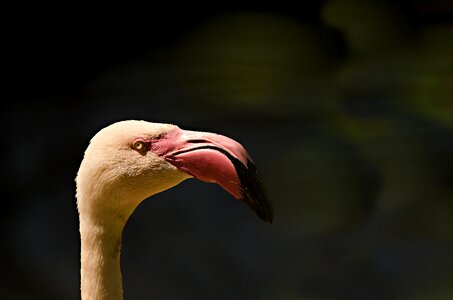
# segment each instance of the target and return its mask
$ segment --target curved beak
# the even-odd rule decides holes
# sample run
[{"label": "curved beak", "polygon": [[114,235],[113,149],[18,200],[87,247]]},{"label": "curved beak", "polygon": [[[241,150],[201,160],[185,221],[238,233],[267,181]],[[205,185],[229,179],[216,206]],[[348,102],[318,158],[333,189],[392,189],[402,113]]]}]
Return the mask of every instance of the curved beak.
[{"label": "curved beak", "polygon": [[151,150],[182,171],[187,173],[197,179],[207,182],[216,183],[236,198],[247,203],[252,210],[263,220],[272,224],[273,213],[271,204],[264,188],[263,181],[258,171],[249,155],[242,145],[230,138],[217,134],[204,132],[188,131],[176,128],[157,141],[153,143]]}]

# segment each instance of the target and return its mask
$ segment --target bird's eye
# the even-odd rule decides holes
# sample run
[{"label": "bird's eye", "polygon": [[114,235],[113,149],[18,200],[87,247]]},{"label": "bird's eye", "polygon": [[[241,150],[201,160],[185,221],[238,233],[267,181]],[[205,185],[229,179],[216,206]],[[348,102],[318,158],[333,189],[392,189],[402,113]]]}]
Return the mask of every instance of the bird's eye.
[{"label": "bird's eye", "polygon": [[132,145],[133,149],[134,149],[141,152],[145,150],[146,150],[146,142],[140,139],[136,140],[135,140]]}]

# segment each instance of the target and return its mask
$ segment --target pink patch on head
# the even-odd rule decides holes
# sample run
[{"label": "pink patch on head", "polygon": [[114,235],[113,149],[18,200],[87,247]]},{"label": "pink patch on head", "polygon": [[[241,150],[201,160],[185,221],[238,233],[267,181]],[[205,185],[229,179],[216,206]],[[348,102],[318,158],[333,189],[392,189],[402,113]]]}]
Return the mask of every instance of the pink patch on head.
[{"label": "pink patch on head", "polygon": [[186,172],[196,178],[206,182],[216,183],[239,200],[241,196],[240,180],[233,164],[223,153],[213,149],[198,149],[193,151],[184,152],[170,156],[165,158],[167,160],[179,169]]},{"label": "pink patch on head", "polygon": [[151,144],[151,149],[156,155],[162,156],[179,148],[184,145],[185,145],[185,141],[181,137],[183,131],[178,128],[170,131],[160,138],[154,140],[150,140]]}]

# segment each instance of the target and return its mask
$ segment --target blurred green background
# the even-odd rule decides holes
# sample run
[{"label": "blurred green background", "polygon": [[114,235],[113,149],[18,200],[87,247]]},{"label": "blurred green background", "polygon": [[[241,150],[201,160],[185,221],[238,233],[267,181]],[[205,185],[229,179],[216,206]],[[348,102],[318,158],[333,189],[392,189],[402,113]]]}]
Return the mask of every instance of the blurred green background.
[{"label": "blurred green background", "polygon": [[89,139],[102,127],[124,118],[174,123],[183,128],[219,132],[238,140],[249,150],[265,181],[275,212],[274,225],[262,224],[244,204],[237,202],[216,186],[190,180],[143,203],[128,222],[123,239],[122,266],[126,299],[453,299],[453,1],[388,1],[330,0],[294,5],[258,3],[154,7],[144,9],[116,7],[114,13],[105,8],[72,7],[54,12],[16,8],[5,24],[2,87],[4,103],[2,111],[3,139],[2,174],[4,186],[0,272],[0,299],[79,299],[79,243],[74,178]]}]

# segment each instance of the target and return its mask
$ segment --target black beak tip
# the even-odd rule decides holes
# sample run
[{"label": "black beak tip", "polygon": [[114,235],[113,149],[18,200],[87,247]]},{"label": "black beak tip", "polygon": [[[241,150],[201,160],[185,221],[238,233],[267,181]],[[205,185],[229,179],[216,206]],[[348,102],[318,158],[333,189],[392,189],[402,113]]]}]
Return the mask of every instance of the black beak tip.
[{"label": "black beak tip", "polygon": [[240,180],[240,187],[242,196],[240,200],[244,201],[263,221],[272,224],[273,220],[273,210],[272,205],[268,198],[267,193],[264,187],[264,183],[260,174],[251,159],[247,159],[247,164],[245,165],[238,159],[229,154],[228,152],[217,149],[227,156],[233,164]]},{"label": "black beak tip", "polygon": [[263,181],[258,171],[253,163],[249,160],[247,164],[247,168],[246,172],[240,172],[243,173],[239,175],[241,181],[242,189],[242,200],[247,203],[252,210],[257,214],[257,216],[267,223],[272,224],[273,220],[273,210],[272,205],[268,198],[266,190],[265,190]]},{"label": "black beak tip", "polygon": [[248,198],[244,198],[243,201],[247,203],[251,209],[255,212],[258,217],[265,222],[272,224],[273,220],[273,210],[271,204],[271,202],[266,199],[258,199],[256,198],[252,199]]},{"label": "black beak tip", "polygon": [[268,222],[266,223],[272,224],[273,220],[273,214],[272,209],[271,211],[263,213],[261,212],[256,211],[258,212],[256,212],[259,217],[265,222]]}]

